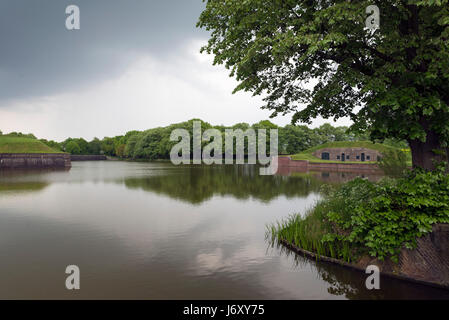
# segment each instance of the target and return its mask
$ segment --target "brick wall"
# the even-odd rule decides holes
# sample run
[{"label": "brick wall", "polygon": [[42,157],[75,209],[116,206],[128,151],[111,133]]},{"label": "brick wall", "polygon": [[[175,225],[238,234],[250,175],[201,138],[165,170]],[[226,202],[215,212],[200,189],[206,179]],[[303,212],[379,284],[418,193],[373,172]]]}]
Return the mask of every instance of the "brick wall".
[{"label": "brick wall", "polygon": [[344,153],[345,161],[362,161],[362,154],[366,155],[365,156],[365,161],[377,161],[378,157],[382,157],[381,153],[375,150],[364,148],[325,148],[312,152],[314,156],[322,160],[322,153],[329,153],[329,160],[336,161],[343,161],[342,157]]},{"label": "brick wall", "polygon": [[17,168],[67,168],[71,167],[70,154],[60,154],[0,154],[0,169]]}]

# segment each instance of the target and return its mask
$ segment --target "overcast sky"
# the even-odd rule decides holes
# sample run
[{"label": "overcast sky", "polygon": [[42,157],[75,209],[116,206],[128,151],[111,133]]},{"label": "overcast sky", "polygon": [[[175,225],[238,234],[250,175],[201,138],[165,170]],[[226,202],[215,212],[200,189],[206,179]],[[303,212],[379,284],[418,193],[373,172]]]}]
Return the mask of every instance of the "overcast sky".
[{"label": "overcast sky", "polygon": [[[220,66],[212,66],[211,57],[199,54],[199,49],[207,40],[207,33],[194,26],[205,4],[200,0],[0,0],[0,130],[5,133],[13,131],[30,132],[41,138],[60,140],[70,137],[82,137],[87,138],[121,135],[131,130],[142,130],[197,118],[216,124],[230,125],[239,122],[254,123],[269,117],[270,112],[260,109],[262,99],[253,97],[247,93],[231,94],[237,82],[228,76],[228,71]],[[64,9],[71,4],[79,5],[81,16],[81,30],[67,30],[65,24],[67,16]],[[277,118],[272,120],[281,126],[290,122],[291,116]],[[349,121],[339,121],[339,125],[347,125]],[[314,125],[322,124],[324,120],[317,120]]]}]

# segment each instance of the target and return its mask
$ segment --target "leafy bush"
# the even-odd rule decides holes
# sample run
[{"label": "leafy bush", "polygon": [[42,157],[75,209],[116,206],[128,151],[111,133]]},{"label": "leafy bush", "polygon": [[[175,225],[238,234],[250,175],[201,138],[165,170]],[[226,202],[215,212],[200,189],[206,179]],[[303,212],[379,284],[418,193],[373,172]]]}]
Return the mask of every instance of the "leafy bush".
[{"label": "leafy bush", "polygon": [[407,168],[407,154],[400,150],[389,150],[385,152],[384,151],[382,159],[379,162],[379,166],[384,172],[388,176],[394,177],[398,177],[402,176]]},{"label": "leafy bush", "polygon": [[[396,262],[400,251],[403,246],[410,249],[415,248],[417,239],[432,231],[432,225],[436,223],[449,223],[449,176],[445,171],[445,165],[440,165],[437,170],[430,172],[416,169],[399,179],[385,179],[378,183],[374,183],[358,178],[344,185],[336,190],[329,190],[322,201],[304,218],[295,216],[271,229],[272,235],[278,239],[285,239],[307,250],[316,249],[313,245],[307,245],[307,241],[301,240],[299,236],[301,228],[303,231],[300,237],[312,238],[315,244],[319,233],[321,252],[347,260],[356,260],[361,256],[366,254],[381,259],[389,257]],[[313,224],[317,227],[316,221],[321,219],[319,232],[315,231],[313,236],[305,232]],[[330,253],[331,249],[338,252]],[[288,233],[289,238],[285,237]]]}]

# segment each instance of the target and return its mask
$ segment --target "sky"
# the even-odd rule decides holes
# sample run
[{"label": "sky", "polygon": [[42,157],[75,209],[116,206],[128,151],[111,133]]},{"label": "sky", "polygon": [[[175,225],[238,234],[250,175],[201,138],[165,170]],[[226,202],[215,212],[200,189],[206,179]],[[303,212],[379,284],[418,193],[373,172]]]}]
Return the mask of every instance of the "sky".
[{"label": "sky", "polygon": [[[211,56],[199,53],[200,48],[208,40],[208,33],[196,27],[196,22],[205,5],[201,0],[0,0],[0,130],[4,133],[15,131],[34,134],[40,138],[62,141],[68,137],[82,137],[89,140],[98,137],[122,135],[131,130],[143,130],[198,118],[215,125],[230,125],[240,122],[255,123],[269,118],[270,112],[259,108],[263,105],[262,97],[253,97],[250,92],[231,94],[237,83],[223,66],[213,66]],[[66,30],[66,7],[70,5],[77,5],[80,10],[80,30]],[[271,119],[275,124],[282,125],[290,123],[291,115]],[[317,126],[330,120],[317,119],[312,126]],[[336,125],[348,125],[350,120],[342,119]]]}]

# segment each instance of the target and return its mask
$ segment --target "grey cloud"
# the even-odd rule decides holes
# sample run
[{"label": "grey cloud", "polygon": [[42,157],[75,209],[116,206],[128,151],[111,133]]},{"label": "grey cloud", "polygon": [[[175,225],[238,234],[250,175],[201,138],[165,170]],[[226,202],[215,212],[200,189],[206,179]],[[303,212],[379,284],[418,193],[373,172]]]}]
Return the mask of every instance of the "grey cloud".
[{"label": "grey cloud", "polygon": [[[42,0],[38,1],[14,0],[1,0],[0,5],[0,108],[5,100],[47,95],[76,89],[116,75],[122,71],[139,55],[148,54],[168,59],[176,54],[177,49],[187,41],[193,38],[205,38],[206,34],[194,26],[204,5],[201,0]],[[65,8],[71,4],[79,5],[81,13],[81,30],[69,31],[65,28]]]}]

